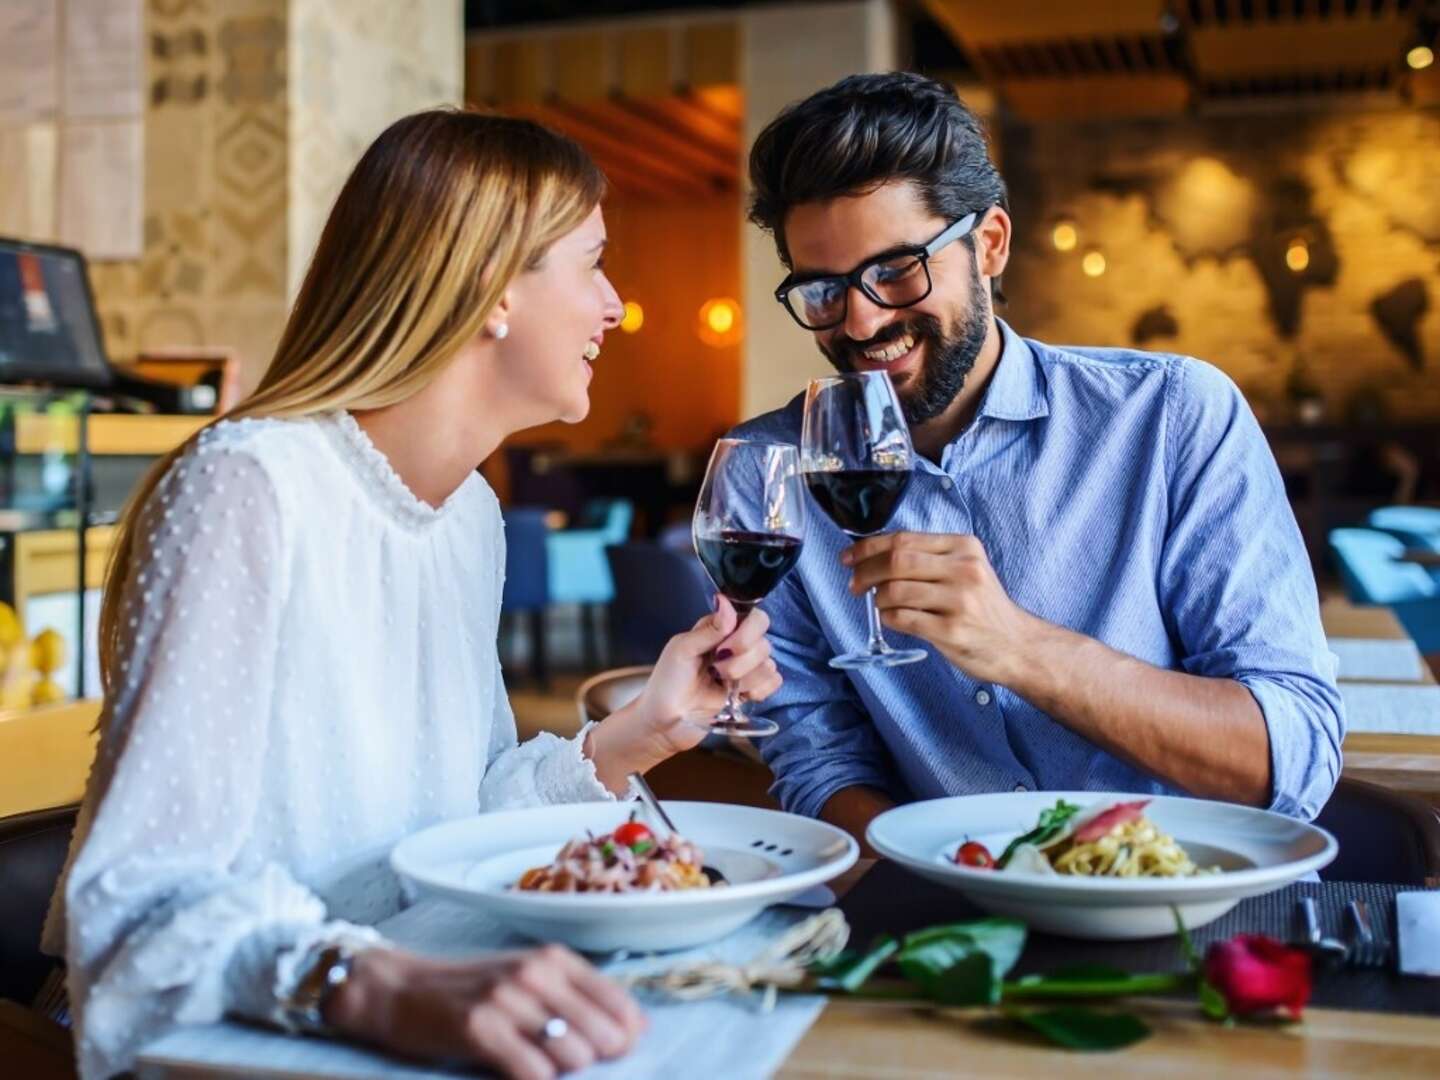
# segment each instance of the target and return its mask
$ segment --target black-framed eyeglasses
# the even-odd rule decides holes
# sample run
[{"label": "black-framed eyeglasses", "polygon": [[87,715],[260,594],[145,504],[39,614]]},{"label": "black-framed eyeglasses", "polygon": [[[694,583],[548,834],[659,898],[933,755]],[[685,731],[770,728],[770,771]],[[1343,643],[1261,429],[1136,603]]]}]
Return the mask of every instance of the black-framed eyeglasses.
[{"label": "black-framed eyeglasses", "polygon": [[884,308],[895,309],[910,306],[926,298],[933,288],[927,261],[948,245],[973,231],[984,211],[975,211],[951,224],[926,244],[899,247],[870,258],[846,274],[820,275],[799,279],[788,277],[776,290],[775,295],[799,325],[813,331],[830,329],[841,324],[846,319],[849,289],[857,288],[874,303]]}]

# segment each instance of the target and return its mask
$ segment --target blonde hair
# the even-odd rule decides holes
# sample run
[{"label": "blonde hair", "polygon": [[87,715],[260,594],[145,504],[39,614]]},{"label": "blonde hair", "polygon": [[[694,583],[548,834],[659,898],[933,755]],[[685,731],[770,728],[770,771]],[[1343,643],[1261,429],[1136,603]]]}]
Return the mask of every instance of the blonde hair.
[{"label": "blonde hair", "polygon": [[[363,154],[337,197],[268,370],[253,393],[219,420],[249,417],[297,418],[337,409],[376,409],[402,401],[426,386],[480,329],[514,276],[539,265],[550,245],[583,222],[604,195],[605,178],[579,145],[533,122],[467,111],[433,110],[406,117],[389,126]],[[126,506],[107,567],[99,629],[100,676],[107,691],[113,684],[121,630],[120,595],[135,552],[136,518],[167,471],[199,439],[199,432],[149,470]]]}]

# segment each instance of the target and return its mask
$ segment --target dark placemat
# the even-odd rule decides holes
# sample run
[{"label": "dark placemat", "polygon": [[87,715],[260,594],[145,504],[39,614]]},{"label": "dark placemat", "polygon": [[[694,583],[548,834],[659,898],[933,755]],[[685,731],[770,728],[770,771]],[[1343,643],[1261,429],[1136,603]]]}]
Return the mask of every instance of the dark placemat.
[{"label": "dark placemat", "polygon": [[[1245,899],[1223,917],[1191,933],[1201,953],[1209,943],[1241,933],[1263,933],[1281,940],[1299,940],[1302,934],[1296,908],[1298,897],[1315,895],[1324,929],[1345,940],[1344,904],[1351,899],[1363,899],[1373,920],[1394,943],[1394,895],[1407,887],[1361,883],[1301,882],[1263,896]],[[891,861],[880,860],[839,903],[852,927],[852,941],[862,944],[884,932],[898,935],[935,924],[982,917],[987,914],[956,892],[911,873]],[[1046,973],[1076,964],[1106,964],[1132,972],[1184,970],[1176,936],[1123,942],[1080,941],[1032,931],[1014,974]],[[1404,976],[1392,971],[1348,969],[1317,972],[1312,995],[1313,1005],[1372,1011],[1440,1015],[1440,980]]]}]

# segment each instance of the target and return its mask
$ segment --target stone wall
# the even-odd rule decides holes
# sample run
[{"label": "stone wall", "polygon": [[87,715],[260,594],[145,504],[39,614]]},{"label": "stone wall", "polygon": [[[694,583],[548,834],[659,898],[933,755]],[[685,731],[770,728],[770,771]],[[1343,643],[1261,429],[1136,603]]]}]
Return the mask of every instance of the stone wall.
[{"label": "stone wall", "polygon": [[[1003,312],[1022,332],[1057,343],[1127,345],[1192,354],[1213,361],[1236,379],[1263,418],[1281,422],[1291,416],[1294,391],[1311,386],[1323,396],[1330,419],[1377,407],[1394,420],[1440,418],[1440,111],[1321,112],[1003,127],[1000,136],[1016,225],[1014,256],[1005,283],[1011,304]],[[1071,251],[1056,250],[1054,228],[1072,222],[1079,240]],[[1087,276],[1084,257],[1099,252],[1105,272]]]}]

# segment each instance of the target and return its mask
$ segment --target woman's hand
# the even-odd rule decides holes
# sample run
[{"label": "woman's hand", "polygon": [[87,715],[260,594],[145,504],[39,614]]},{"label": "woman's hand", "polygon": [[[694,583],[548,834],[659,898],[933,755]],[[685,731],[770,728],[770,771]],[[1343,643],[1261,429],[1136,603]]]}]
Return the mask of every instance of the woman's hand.
[{"label": "woman's hand", "polygon": [[679,752],[697,746],[706,735],[700,724],[717,713],[725,702],[727,681],[734,680],[740,693],[753,702],[766,699],[780,687],[781,679],[764,636],[770,625],[768,616],[757,607],[741,620],[728,600],[717,596],[717,611],[700,619],[692,630],[675,636],[667,643],[640,697],[592,729],[589,752],[602,783],[618,795],[626,791],[629,772],[643,772]]},{"label": "woman's hand", "polygon": [[[537,949],[496,954],[462,962],[441,961],[387,949],[370,949],[356,956],[350,977],[325,1005],[325,1021],[345,1035],[409,1056],[482,1065],[509,1077],[543,1080],[627,1053],[644,1027],[644,1016],[627,992],[563,946],[548,946]],[[546,1038],[542,1032],[548,1020],[561,1017],[569,1028],[561,1037]]]}]

